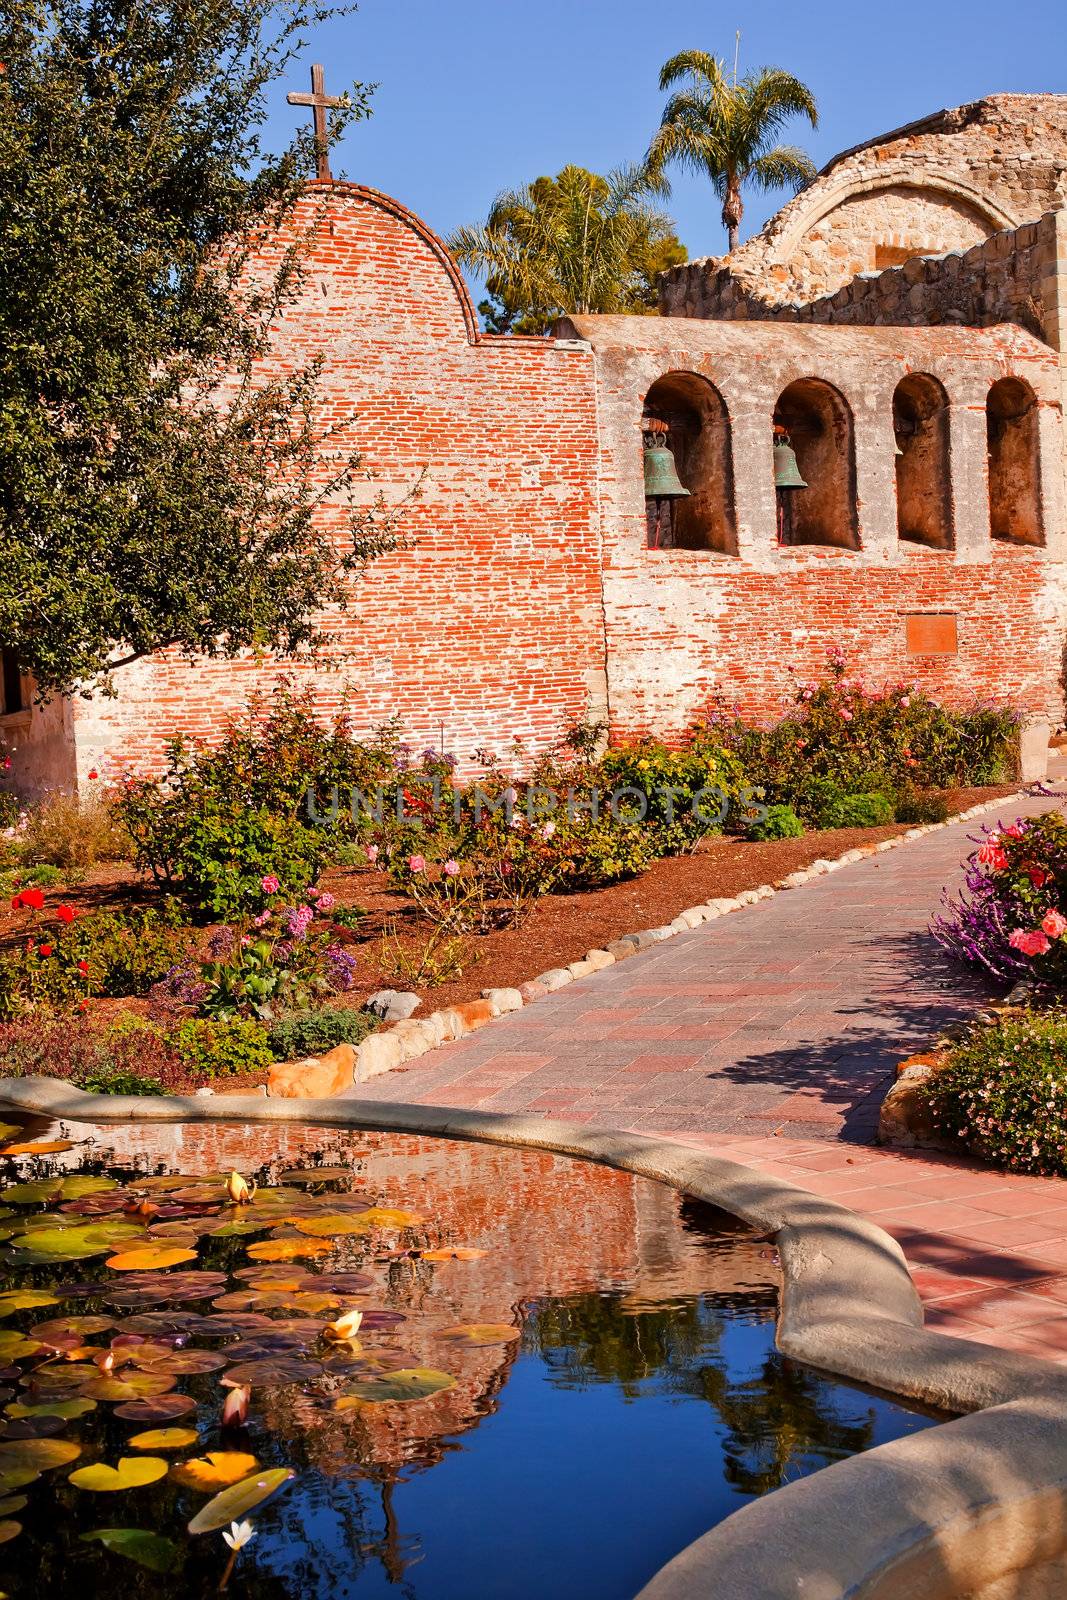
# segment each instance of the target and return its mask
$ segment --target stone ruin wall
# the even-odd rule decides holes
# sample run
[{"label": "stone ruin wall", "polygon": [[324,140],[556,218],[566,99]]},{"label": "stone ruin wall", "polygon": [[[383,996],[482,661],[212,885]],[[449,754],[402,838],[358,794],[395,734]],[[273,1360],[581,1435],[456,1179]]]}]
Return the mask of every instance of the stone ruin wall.
[{"label": "stone ruin wall", "polygon": [[1067,163],[1067,95],[997,95],[920,121],[838,157],[758,234],[727,258],[704,258],[670,270],[661,281],[661,309],[665,315],[722,318],[766,316],[778,308],[794,316],[796,305],[827,298],[859,276],[901,264],[908,256],[970,251],[1003,231],[1033,220],[1062,204]]}]

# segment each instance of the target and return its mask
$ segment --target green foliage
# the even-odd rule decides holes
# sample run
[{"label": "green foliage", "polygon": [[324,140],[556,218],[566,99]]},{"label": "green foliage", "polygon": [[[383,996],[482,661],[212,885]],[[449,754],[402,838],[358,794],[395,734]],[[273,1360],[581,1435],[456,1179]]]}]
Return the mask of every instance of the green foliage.
[{"label": "green foliage", "polygon": [[490,332],[543,333],[564,314],[654,311],[657,303],[656,278],[661,271],[688,258],[669,218],[648,204],[653,185],[640,169],[624,169],[603,177],[570,164],[554,178],[543,176],[521,190],[505,192],[494,202],[485,225],[461,228],[448,241],[460,264],[486,279],[491,299],[481,307]]},{"label": "green foliage", "polygon": [[76,1086],[89,1093],[130,1096],[164,1096],[171,1092],[159,1079],[132,1068],[117,1067],[109,1063],[102,1064],[81,1076]]},{"label": "green foliage", "polygon": [[168,1042],[175,1051],[183,1068],[193,1076],[207,1078],[261,1073],[271,1066],[274,1056],[265,1028],[259,1022],[237,1019],[226,1021],[204,1018],[186,1018],[169,1033]]},{"label": "green foliage", "polygon": [[378,1020],[371,1012],[327,1005],[316,1009],[296,1012],[273,1023],[268,1034],[269,1047],[274,1060],[286,1061],[319,1055],[344,1042],[356,1046],[378,1027]]},{"label": "green foliage", "polygon": [[800,686],[795,692],[796,708],[770,728],[758,728],[717,712],[699,734],[734,751],[750,780],[761,788],[768,804],[791,804],[806,825],[817,827],[844,826],[842,804],[848,795],[882,794],[895,806],[899,796],[919,786],[930,789],[994,783],[1013,773],[1018,733],[1018,715],[1013,709],[983,704],[961,713],[941,706],[919,689],[904,682],[876,689],[848,677],[844,653],[831,651],[827,678]]},{"label": "green foliage", "polygon": [[42,928],[34,921],[28,922],[26,944],[0,955],[0,1016],[9,1018],[36,1006],[67,1008],[78,1006],[89,997],[115,997],[144,995],[188,955],[189,934],[182,924],[178,904],[168,900],[160,907],[94,911],[56,928]]},{"label": "green foliage", "polygon": [[10,869],[0,874],[0,897],[12,897],[21,889],[35,886],[44,889],[55,887],[64,881],[64,875],[59,868],[47,863]]},{"label": "green foliage", "polygon": [[938,1127],[967,1149],[1011,1170],[1067,1177],[1067,1012],[1028,1012],[1010,1017],[994,1027],[978,1027],[949,1054],[947,1066],[928,1081],[927,1094]]},{"label": "green foliage", "polygon": [[684,749],[674,749],[649,738],[610,748],[599,763],[598,774],[603,788],[635,791],[618,801],[619,816],[645,814],[646,823],[658,832],[657,853],[671,853],[694,846],[703,836],[721,832],[731,816],[738,817],[749,793],[742,762],[734,752],[713,741],[699,737]]},{"label": "green foliage", "polygon": [[949,805],[944,796],[935,792],[924,792],[906,785],[898,797],[895,810],[895,820],[910,826],[938,823],[945,821],[949,814]]},{"label": "green foliage", "polygon": [[767,841],[801,837],[805,831],[803,824],[791,807],[784,805],[776,805],[767,808],[764,816],[749,823],[746,829],[747,836],[752,840]]},{"label": "green foliage", "polygon": [[702,50],[684,50],[668,60],[660,71],[660,90],[681,84],[664,107],[660,128],[650,144],[645,166],[662,191],[669,191],[663,169],[672,164],[707,175],[722,206],[721,214],[732,251],[737,245],[743,212],[742,187],[747,183],[764,192],[786,187],[798,190],[815,177],[817,171],[810,157],[798,148],[772,143],[786,121],[801,115],[817,128],[817,110],[812,92],[792,74],[768,66],[739,80],[728,73],[725,62]]},{"label": "green foliage", "polygon": [[[249,273],[314,164],[310,126],[280,156],[267,153],[259,137],[269,97],[308,28],[338,9],[312,0],[114,0],[11,0],[0,18],[0,393],[0,525],[5,557],[0,592],[0,634],[43,691],[69,692],[80,683],[109,682],[115,668],[171,644],[190,656],[234,656],[250,647],[290,654],[323,641],[316,619],[325,603],[346,604],[345,574],[396,543],[392,517],[380,506],[366,511],[359,462],[346,441],[346,418],[319,424],[320,362],[267,374],[261,362],[272,327],[301,290],[308,239],[274,252],[274,270]],[[357,84],[331,118],[330,141],[367,112],[367,93]],[[326,500],[340,512],[327,533],[315,525],[315,509]]]},{"label": "green foliage", "polygon": [[144,1020],[126,1015],[113,1024],[102,1026],[87,1019],[37,1014],[0,1023],[0,1077],[45,1076],[69,1081],[88,1092],[119,1094],[167,1094],[179,1086],[182,1074],[179,1063],[160,1030]]},{"label": "green foliage", "polygon": [[864,828],[881,826],[894,821],[894,802],[886,793],[876,792],[848,794],[843,796],[834,808],[833,821],[823,825],[841,828]]},{"label": "green foliage", "polygon": [[310,1009],[317,999],[348,991],[353,985],[357,963],[349,951],[336,942],[328,920],[315,922],[321,902],[309,901],[301,907],[286,907],[266,912],[254,921],[255,935],[232,928],[221,929],[212,937],[212,958],[201,965],[198,973],[179,974],[176,997],[197,1005],[203,1015],[224,1020],[250,1016],[267,1022],[290,1011]]}]

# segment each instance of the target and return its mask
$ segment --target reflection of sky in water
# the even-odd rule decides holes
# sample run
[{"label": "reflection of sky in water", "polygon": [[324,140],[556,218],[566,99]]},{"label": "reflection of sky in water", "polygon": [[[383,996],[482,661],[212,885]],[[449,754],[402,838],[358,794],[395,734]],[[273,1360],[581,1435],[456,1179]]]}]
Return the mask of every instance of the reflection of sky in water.
[{"label": "reflection of sky in water", "polygon": [[[457,1386],[429,1401],[336,1417],[318,1396],[294,1388],[256,1391],[248,1445],[265,1465],[292,1464],[299,1479],[285,1494],[252,1515],[258,1536],[242,1554],[228,1589],[231,1600],[504,1600],[628,1600],[664,1561],[747,1499],[836,1459],[927,1425],[925,1419],[786,1363],[773,1349],[778,1268],[769,1242],[649,1181],[540,1153],[412,1138],[296,1128],[140,1129],[96,1130],[118,1158],[198,1174],[237,1165],[247,1172],[273,1156],[302,1167],[310,1150],[355,1166],[354,1187],[375,1201],[416,1210],[428,1220],[418,1243],[483,1246],[484,1258],[434,1267],[361,1261],[362,1242],[345,1239],[326,1268],[368,1266],[377,1278],[363,1305],[403,1309],[405,1322],[369,1343],[411,1351],[419,1363],[453,1372]],[[150,1526],[184,1540],[183,1522],[201,1502],[165,1484],[131,1497],[76,1494],[59,1473],[35,1486],[26,1534],[0,1551],[5,1585],[15,1600],[72,1592],[77,1564],[90,1559],[77,1534],[101,1526]],[[87,1593],[122,1584],[125,1600],[203,1600],[214,1593],[225,1555],[218,1534],[192,1542],[184,1572],[157,1577],[94,1548]],[[440,1337],[455,1321],[523,1324],[522,1343],[463,1348]],[[116,1461],[131,1430],[101,1409],[92,1453]],[[214,1378],[186,1385],[204,1401],[202,1450],[219,1448]],[[47,1547],[47,1582],[33,1566]],[[73,1167],[73,1151],[54,1165]]]}]

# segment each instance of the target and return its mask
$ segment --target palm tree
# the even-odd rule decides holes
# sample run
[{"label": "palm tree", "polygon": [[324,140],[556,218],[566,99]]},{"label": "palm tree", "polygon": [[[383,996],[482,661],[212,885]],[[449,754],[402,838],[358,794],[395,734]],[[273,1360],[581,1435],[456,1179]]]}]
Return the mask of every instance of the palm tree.
[{"label": "palm tree", "polygon": [[671,57],[660,71],[660,89],[664,91],[681,82],[685,85],[674,93],[665,106],[660,127],[652,141],[645,161],[650,180],[663,193],[670,192],[663,169],[672,162],[707,174],[722,204],[722,216],[731,252],[737,246],[743,209],[742,185],[748,183],[765,192],[790,185],[796,191],[817,174],[811,158],[799,148],[771,143],[785,122],[799,114],[817,128],[817,108],[811,91],[792,74],[769,66],[738,81],[729,75],[724,62],[702,50],[688,50]]},{"label": "palm tree", "polygon": [[604,177],[570,164],[554,178],[541,177],[522,189],[502,193],[494,202],[485,225],[461,228],[448,239],[449,247],[463,266],[484,278],[493,301],[481,308],[492,331],[544,332],[556,317],[568,313],[605,313],[655,310],[657,273],[687,258],[670,219],[647,202],[650,194],[664,185],[642,167],[623,168]]}]

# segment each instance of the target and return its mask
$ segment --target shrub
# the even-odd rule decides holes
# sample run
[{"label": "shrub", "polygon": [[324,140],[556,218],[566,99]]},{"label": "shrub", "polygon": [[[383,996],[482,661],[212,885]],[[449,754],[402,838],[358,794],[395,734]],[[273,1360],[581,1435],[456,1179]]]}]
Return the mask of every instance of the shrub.
[{"label": "shrub", "polygon": [[1067,988],[1067,819],[1054,810],[1034,818],[1019,818],[1012,826],[983,830],[982,836],[972,836],[976,847],[964,864],[965,889],[955,897],[944,895],[945,914],[935,919],[930,931],[951,954],[1002,979],[1025,973],[1061,989]]},{"label": "shrub", "polygon": [[17,795],[9,791],[0,790],[0,829],[15,829],[20,822],[23,808]]},{"label": "shrub", "polygon": [[378,1027],[378,1020],[368,1011],[332,1006],[324,1006],[318,1009],[297,1012],[272,1024],[267,1037],[273,1059],[285,1061],[319,1055],[342,1043],[357,1045]]},{"label": "shrub", "polygon": [[886,794],[878,792],[844,795],[837,810],[835,826],[843,828],[863,828],[884,825],[894,820],[894,804]]},{"label": "shrub", "polygon": [[777,805],[767,808],[765,815],[749,824],[746,830],[748,838],[757,841],[767,841],[801,837],[805,831],[804,826],[791,807],[784,805]]},{"label": "shrub", "polygon": [[0,1076],[13,1077],[42,1075],[66,1080],[90,1092],[118,1094],[168,1094],[181,1087],[182,1073],[177,1057],[158,1030],[138,1019],[123,1018],[118,1025],[103,1027],[87,1019],[34,1018],[0,1023]]},{"label": "shrub", "polygon": [[690,847],[709,834],[722,832],[732,814],[742,808],[746,794],[745,771],[738,754],[713,741],[698,737],[684,749],[676,750],[650,739],[619,745],[606,751],[596,771],[601,789],[629,791],[617,804],[621,818],[628,814],[662,835],[655,843],[659,855]]},{"label": "shrub", "polygon": [[14,897],[21,890],[28,887],[50,888],[64,882],[64,874],[55,866],[48,863],[26,867],[21,867],[0,873],[0,897]]},{"label": "shrub", "polygon": [[208,1078],[261,1073],[270,1066],[274,1058],[265,1028],[257,1022],[237,1019],[226,1021],[203,1018],[187,1018],[169,1033],[168,1040],[185,1070],[192,1076]]},{"label": "shrub", "polygon": [[19,830],[18,851],[20,859],[27,863],[51,863],[58,867],[84,870],[98,863],[128,859],[131,851],[131,842],[113,803],[99,793],[85,798],[56,793],[27,812]]},{"label": "shrub", "polygon": [[1067,1177],[1067,1012],[1049,1013],[1033,1012],[1002,1021],[998,1027],[977,1027],[950,1053],[946,1067],[927,1082],[929,1102],[937,1127],[966,1148],[1012,1170]]},{"label": "shrub", "polygon": [[318,896],[299,906],[272,907],[254,919],[255,935],[228,926],[211,936],[211,958],[197,969],[173,972],[165,985],[178,1000],[197,1005],[203,1015],[225,1020],[247,1016],[269,1021],[288,1011],[309,1009],[316,998],[348,991],[355,981],[356,959],[337,941],[329,923],[332,896]]},{"label": "shrub", "polygon": [[42,925],[38,918],[45,911],[42,904],[25,905],[25,890],[15,897],[32,917],[23,946],[0,955],[0,1016],[11,1017],[39,1005],[66,1008],[82,1004],[89,996],[117,997],[143,995],[188,955],[189,939],[175,902],[169,900],[162,907],[119,911],[101,910],[76,917],[72,907],[60,905],[54,909],[60,926]]},{"label": "shrub", "polygon": [[895,811],[895,820],[910,826],[944,822],[949,814],[949,805],[944,796],[935,792],[923,792],[906,786],[898,799]]}]

